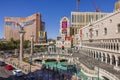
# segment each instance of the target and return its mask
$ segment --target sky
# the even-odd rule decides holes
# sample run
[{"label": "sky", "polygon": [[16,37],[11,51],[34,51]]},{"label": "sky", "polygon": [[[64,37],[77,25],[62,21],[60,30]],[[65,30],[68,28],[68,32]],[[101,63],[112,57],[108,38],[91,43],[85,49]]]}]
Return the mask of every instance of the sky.
[{"label": "sky", "polygon": [[[47,37],[50,38],[56,39],[59,35],[60,23],[61,18],[63,18],[65,16],[69,18],[70,19],[71,12],[75,12],[76,10],[76,0],[0,0],[0,38],[3,38],[4,36],[4,17],[26,17],[36,13],[40,13],[42,16],[42,21],[46,22],[45,23],[45,29],[47,32]],[[101,12],[113,12],[114,6],[114,5],[117,0],[93,0],[96,6],[100,8]],[[95,8],[92,2],[92,0],[80,0],[79,7],[79,12],[94,12],[95,10]]]}]

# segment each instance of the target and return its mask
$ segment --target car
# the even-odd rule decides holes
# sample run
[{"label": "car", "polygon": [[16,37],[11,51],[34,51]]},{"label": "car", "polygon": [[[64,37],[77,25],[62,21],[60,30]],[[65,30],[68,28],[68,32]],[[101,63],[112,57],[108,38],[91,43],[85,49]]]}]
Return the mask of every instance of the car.
[{"label": "car", "polygon": [[13,70],[12,73],[13,71],[13,75],[18,76],[23,76],[25,74],[20,70]]},{"label": "car", "polygon": [[7,70],[13,70],[13,67],[10,65],[6,65],[5,68]]},{"label": "car", "polygon": [[0,66],[5,66],[5,62],[0,61]]}]

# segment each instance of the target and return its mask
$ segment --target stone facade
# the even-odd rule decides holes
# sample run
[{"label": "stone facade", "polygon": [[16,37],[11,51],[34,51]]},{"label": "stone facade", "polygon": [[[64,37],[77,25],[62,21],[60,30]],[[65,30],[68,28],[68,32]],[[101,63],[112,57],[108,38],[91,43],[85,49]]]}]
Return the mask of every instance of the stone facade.
[{"label": "stone facade", "polygon": [[120,10],[118,10],[114,12],[96,21],[92,22],[86,26],[82,28],[81,27],[82,33],[82,40],[80,42],[82,43],[82,47],[81,50],[86,53],[86,55],[90,56],[96,59],[98,59],[98,58],[103,62],[110,63],[108,64],[114,65],[114,69],[119,70],[120,70],[120,17],[119,19],[120,15]]}]

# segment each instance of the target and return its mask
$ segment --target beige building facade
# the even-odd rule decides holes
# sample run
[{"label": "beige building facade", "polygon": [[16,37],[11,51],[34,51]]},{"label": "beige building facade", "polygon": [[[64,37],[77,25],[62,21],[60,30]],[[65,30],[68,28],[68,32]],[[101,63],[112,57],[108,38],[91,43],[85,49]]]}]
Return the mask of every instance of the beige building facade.
[{"label": "beige building facade", "polygon": [[85,26],[90,23],[90,22],[95,21],[109,14],[110,13],[96,12],[71,12],[71,21],[70,34],[72,36],[73,44],[72,42],[73,46],[78,46],[79,45],[78,41],[80,38],[81,37],[77,35],[79,35],[79,29]]},{"label": "beige building facade", "polygon": [[71,12],[71,35],[79,34],[78,33],[80,28],[84,27],[85,26],[89,23],[93,21],[95,21],[107,15],[108,14],[110,13],[96,12]]},{"label": "beige building facade", "polygon": [[39,42],[40,40],[41,35],[40,37],[41,30],[43,33],[45,25],[45,24],[41,19],[41,14],[33,14],[33,15],[23,18],[19,17],[21,18],[17,17],[18,18],[14,17],[5,17],[4,23],[5,21],[4,27],[5,25],[4,29],[5,27],[4,31],[5,29],[4,33],[5,31],[5,38],[6,40],[10,40],[12,38],[16,40],[19,40],[20,36],[19,38],[20,35],[19,33],[20,29],[20,25],[22,27],[24,27],[25,34],[24,35],[24,40],[31,40],[31,35],[34,35],[34,40],[35,42]]},{"label": "beige building facade", "polygon": [[89,24],[82,28],[81,27],[82,33],[82,40],[80,42],[82,43],[81,47],[83,47],[80,49],[86,52],[86,55],[90,56],[96,59],[100,58],[101,62],[104,62],[114,66],[114,69],[120,71],[120,17],[119,19],[120,15],[120,10],[118,10],[114,12],[96,21],[92,22]]}]

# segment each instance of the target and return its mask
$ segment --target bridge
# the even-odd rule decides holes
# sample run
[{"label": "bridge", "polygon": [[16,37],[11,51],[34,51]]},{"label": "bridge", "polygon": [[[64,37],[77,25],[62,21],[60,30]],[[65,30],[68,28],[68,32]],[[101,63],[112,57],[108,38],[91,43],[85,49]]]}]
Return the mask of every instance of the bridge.
[{"label": "bridge", "polygon": [[[46,61],[44,60],[51,59],[57,59],[55,60],[59,61],[63,59],[65,59],[69,62],[75,63],[76,64],[81,67],[81,71],[88,76],[93,77],[97,77],[98,75],[98,61],[94,61],[88,57],[80,53],[76,55],[77,54],[70,55],[72,54],[54,54],[56,53],[52,54],[46,54],[42,53],[44,54],[38,54],[31,56],[32,58],[32,62],[33,62],[37,59],[43,60],[44,63]],[[100,63],[99,70],[99,77],[103,79],[105,77],[109,79],[110,80],[120,80],[120,72],[118,72],[114,70],[109,66],[103,63]],[[17,69],[19,69],[23,71],[24,73],[28,74],[30,71],[30,64],[23,62],[19,62],[17,59],[11,58],[6,59],[2,57],[0,57],[0,61],[2,61],[6,62],[6,63],[11,65]],[[39,66],[31,65],[32,67],[31,66],[31,71],[36,71],[34,70],[40,69],[40,64]]]},{"label": "bridge", "polygon": [[73,62],[75,58],[73,59],[72,55],[64,54],[39,54],[37,55],[33,55],[32,58],[33,63],[37,58],[38,61],[38,59],[43,61],[44,62],[46,61],[44,60],[50,59],[54,59],[58,61],[59,62],[61,60],[67,60],[69,62]]}]

